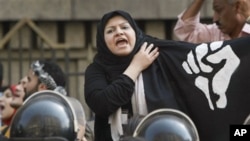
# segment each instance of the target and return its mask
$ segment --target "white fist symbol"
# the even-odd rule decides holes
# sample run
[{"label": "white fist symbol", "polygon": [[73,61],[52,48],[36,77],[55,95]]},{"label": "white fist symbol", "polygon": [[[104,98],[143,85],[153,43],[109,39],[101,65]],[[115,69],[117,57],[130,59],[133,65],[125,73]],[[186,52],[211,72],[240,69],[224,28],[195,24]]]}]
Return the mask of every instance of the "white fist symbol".
[{"label": "white fist symbol", "polygon": [[[195,80],[195,84],[205,95],[208,101],[208,102],[210,109],[214,110],[214,106],[210,97],[211,93],[209,90],[209,85],[211,85],[213,92],[219,96],[219,98],[216,102],[216,106],[219,108],[225,108],[227,104],[227,100],[226,93],[232,75],[240,63],[240,60],[233,51],[230,45],[225,45],[227,46],[222,47],[223,43],[222,41],[218,41],[210,44],[210,47],[209,45],[204,43],[196,47],[195,53],[191,51],[189,52],[187,56],[187,60],[183,62],[182,66],[188,74],[196,74],[197,76]],[[216,72],[212,79],[213,80],[208,79],[205,75],[206,75],[213,72],[214,68],[213,67],[209,65],[204,63],[204,59],[208,62],[212,64],[218,64],[222,62],[222,61],[226,61],[224,65],[220,70]],[[210,84],[209,81],[213,81]],[[209,48],[210,50],[211,53],[209,53]]]}]

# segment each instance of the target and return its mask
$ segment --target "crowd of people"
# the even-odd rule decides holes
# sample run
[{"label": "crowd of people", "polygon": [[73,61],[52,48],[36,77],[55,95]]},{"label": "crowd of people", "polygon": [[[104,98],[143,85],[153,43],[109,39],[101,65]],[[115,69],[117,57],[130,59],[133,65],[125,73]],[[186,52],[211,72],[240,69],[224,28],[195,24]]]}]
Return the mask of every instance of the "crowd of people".
[{"label": "crowd of people", "polygon": [[[32,63],[28,72],[27,71],[27,76],[23,77],[18,84],[4,87],[2,87],[2,94],[0,98],[1,114],[2,125],[1,130],[1,141],[5,139],[6,140],[12,140],[17,137],[15,132],[14,125],[11,124],[15,118],[13,117],[20,118],[20,116],[16,116],[18,112],[24,110],[25,106],[25,102],[37,93],[47,90],[55,91],[55,93],[58,93],[67,98],[68,97],[65,88],[66,85],[64,72],[62,70],[55,62],[47,60],[37,60]],[[92,133],[89,127],[86,127],[86,120],[85,115],[83,109],[79,108],[71,110],[74,111],[78,110],[77,112],[81,114],[77,121],[78,125],[77,126],[76,135],[75,139],[77,139],[80,141],[86,141],[85,135],[89,135],[87,137],[91,138],[92,135],[89,133]],[[39,137],[48,136],[63,136],[63,133],[56,133],[53,135],[51,131],[51,133],[43,134],[39,133],[33,126],[42,127],[37,125],[42,121],[38,121],[40,122],[26,128],[30,128],[30,133],[22,133],[22,136],[30,140],[35,137],[37,141]],[[50,127],[55,128],[57,127],[50,122]],[[22,129],[18,129],[19,135]],[[88,130],[88,134],[85,134],[86,129]],[[39,132],[45,132],[43,129]],[[39,111],[39,108],[34,110]],[[75,104],[77,101],[75,99]],[[45,112],[44,110],[40,112]],[[30,114],[26,116],[31,116]],[[43,118],[48,118],[47,116]],[[44,122],[44,127],[46,124]],[[48,110],[51,108],[47,108]],[[82,107],[82,105],[79,106]]]},{"label": "crowd of people", "polygon": [[[94,130],[89,127],[82,108],[71,108],[73,115],[79,113],[76,117],[77,121],[74,125],[74,140],[86,141],[162,141],[167,139],[171,141],[183,140],[177,131],[166,135],[156,135],[150,138],[144,133],[146,129],[137,129],[155,114],[160,119],[164,118],[164,123],[171,122],[182,124],[184,127],[197,129],[197,133],[190,132],[190,139],[205,141],[229,141],[229,124],[243,124],[245,119],[249,116],[250,112],[247,108],[249,104],[250,96],[240,94],[248,89],[248,70],[247,59],[250,55],[248,47],[250,30],[250,0],[213,0],[213,24],[206,24],[200,23],[200,9],[206,0],[193,0],[189,7],[179,15],[176,25],[173,30],[179,41],[159,39],[146,34],[137,26],[136,22],[128,12],[120,10],[111,11],[103,15],[98,25],[96,38],[97,46],[97,53],[92,62],[87,68],[85,73],[84,88],[85,101],[91,110],[95,113]],[[13,141],[18,138],[11,124],[16,115],[23,111],[27,104],[36,95],[49,90],[51,95],[60,94],[64,100],[69,98],[65,89],[66,84],[63,71],[54,61],[36,60],[31,65],[27,75],[22,78],[19,83],[8,86],[1,86],[2,95],[0,97],[1,119],[2,123],[0,141]],[[191,126],[184,124],[178,120],[179,116],[188,120]],[[163,113],[172,114],[167,116],[154,112],[160,109],[165,109]],[[49,137],[54,135],[43,135],[33,137]],[[59,141],[71,141],[66,137]],[[65,135],[55,134],[57,138]],[[166,117],[174,120],[165,120]],[[150,122],[145,125],[149,128]],[[41,135],[37,132],[33,135]],[[168,128],[176,128],[172,126]]]}]

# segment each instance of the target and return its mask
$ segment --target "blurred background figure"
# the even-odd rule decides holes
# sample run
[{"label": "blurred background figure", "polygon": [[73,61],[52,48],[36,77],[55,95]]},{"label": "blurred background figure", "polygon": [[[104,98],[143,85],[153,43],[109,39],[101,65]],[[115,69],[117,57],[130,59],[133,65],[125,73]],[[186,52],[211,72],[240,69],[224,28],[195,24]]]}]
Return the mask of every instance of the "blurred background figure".
[{"label": "blurred background figure", "polygon": [[16,87],[15,91],[12,96],[12,100],[10,104],[11,104],[11,106],[17,109],[18,108],[23,104],[25,95],[24,88],[24,87],[28,81],[27,77],[26,76],[22,78]]},{"label": "blurred background figure", "polygon": [[0,113],[2,118],[1,119],[2,124],[1,129],[1,134],[7,137],[9,137],[10,133],[9,134],[9,129],[11,122],[11,121],[14,116],[16,112],[16,109],[11,106],[12,98],[13,93],[16,91],[16,85],[14,85],[10,86],[2,87],[3,94],[4,95],[0,96]]},{"label": "blurred background figure", "polygon": [[24,86],[25,95],[24,100],[25,100],[34,93],[44,90],[54,90],[60,87],[61,88],[65,91],[59,92],[62,94],[67,95],[66,91],[64,90],[66,85],[66,82],[65,75],[61,67],[55,62],[51,60],[35,60],[32,64],[31,62],[30,68],[27,74],[27,78],[28,80],[27,82]]},{"label": "blurred background figure", "polygon": [[12,120],[15,114],[17,109],[23,104],[24,97],[25,95],[23,86],[28,82],[27,77],[25,77],[21,79],[18,85],[13,85],[9,86],[1,87],[2,96],[0,96],[0,107],[1,105],[0,112],[1,117],[2,115],[1,124],[2,124],[1,131],[2,135],[3,135],[8,138],[9,138],[10,134],[10,132],[9,128]]},{"label": "blurred background figure", "polygon": [[178,16],[178,20],[174,28],[174,32],[177,38],[182,41],[195,42],[193,43],[208,42],[222,40],[227,40],[236,38],[250,35],[250,25],[246,24],[246,18],[239,11],[239,4],[238,0],[213,0],[213,8],[214,12],[213,17],[213,24],[205,24],[200,22],[200,11],[202,7],[206,0],[193,0],[190,6]]}]

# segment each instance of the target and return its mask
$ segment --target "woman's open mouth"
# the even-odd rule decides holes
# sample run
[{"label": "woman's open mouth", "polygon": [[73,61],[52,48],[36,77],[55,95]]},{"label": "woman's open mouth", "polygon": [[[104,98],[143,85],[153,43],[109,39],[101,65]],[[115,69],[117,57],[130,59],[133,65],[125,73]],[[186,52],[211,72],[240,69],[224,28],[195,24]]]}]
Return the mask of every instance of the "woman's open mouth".
[{"label": "woman's open mouth", "polygon": [[125,47],[123,46],[127,45],[128,41],[125,39],[118,39],[116,42],[116,46],[119,47]]}]

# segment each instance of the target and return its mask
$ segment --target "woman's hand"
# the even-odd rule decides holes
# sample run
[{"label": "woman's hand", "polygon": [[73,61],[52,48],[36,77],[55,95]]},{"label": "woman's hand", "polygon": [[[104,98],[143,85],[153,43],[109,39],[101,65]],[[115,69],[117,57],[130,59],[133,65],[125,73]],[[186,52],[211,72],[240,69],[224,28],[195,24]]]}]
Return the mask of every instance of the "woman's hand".
[{"label": "woman's hand", "polygon": [[124,74],[125,74],[135,81],[138,76],[140,73],[141,72],[152,64],[153,62],[159,55],[158,47],[154,47],[154,45],[152,44],[148,45],[148,44],[146,41],[141,47],[141,48],[135,55],[127,69],[125,70]]},{"label": "woman's hand", "polygon": [[148,67],[148,66],[152,64],[153,61],[157,58],[159,54],[157,46],[155,49],[153,44],[148,45],[148,44],[146,41],[142,46],[138,53],[136,54],[135,55],[131,63],[134,67],[138,69],[138,71],[142,71]]}]

